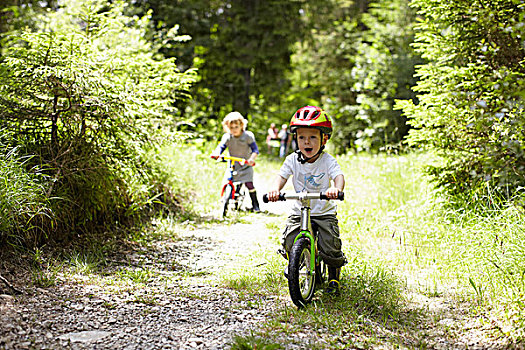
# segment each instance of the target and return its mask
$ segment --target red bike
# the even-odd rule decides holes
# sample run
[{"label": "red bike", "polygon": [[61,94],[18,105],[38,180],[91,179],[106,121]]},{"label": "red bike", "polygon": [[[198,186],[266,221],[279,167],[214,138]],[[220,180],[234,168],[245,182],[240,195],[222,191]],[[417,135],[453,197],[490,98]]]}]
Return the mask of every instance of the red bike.
[{"label": "red bike", "polygon": [[229,209],[232,210],[241,210],[245,197],[249,194],[247,189],[242,182],[234,181],[234,178],[237,173],[235,170],[235,161],[242,165],[247,164],[247,160],[243,158],[228,156],[224,156],[222,155],[217,158],[223,161],[229,161],[229,175],[226,182],[222,188],[221,194],[222,202],[222,216],[225,217]]}]

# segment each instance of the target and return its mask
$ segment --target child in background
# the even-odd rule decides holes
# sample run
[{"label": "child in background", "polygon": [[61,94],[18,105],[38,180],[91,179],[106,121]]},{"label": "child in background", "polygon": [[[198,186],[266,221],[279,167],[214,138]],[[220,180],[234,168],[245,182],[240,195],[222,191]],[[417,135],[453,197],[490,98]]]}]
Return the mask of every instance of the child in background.
[{"label": "child in background", "polygon": [[[277,201],[281,190],[291,175],[295,192],[324,192],[328,198],[337,199],[339,191],[343,191],[345,183],[344,176],[335,158],[323,151],[332,131],[332,124],[327,114],[320,107],[306,106],[298,110],[293,116],[290,123],[290,130],[298,146],[298,150],[286,157],[273,188],[269,191],[267,196],[269,201]],[[318,246],[320,255],[328,266],[329,278],[327,292],[332,293],[338,292],[341,267],[347,262],[345,256],[341,249],[341,242],[336,211],[337,206],[333,201],[319,200],[311,200],[311,223],[318,230],[319,236]],[[282,254],[288,256],[295,238],[300,230],[300,203],[296,202],[291,214],[288,218],[282,240],[283,249]]]},{"label": "child in background", "polygon": [[237,157],[247,159],[247,164],[242,165],[235,162],[235,170],[237,173],[233,180],[244,183],[248,189],[254,212],[260,212],[256,191],[253,182],[253,174],[254,176],[253,166],[259,153],[258,147],[253,133],[246,130],[247,120],[238,112],[230,112],[223,120],[222,125],[225,132],[221,139],[220,143],[212,153],[210,157],[217,159],[227,148],[231,157]]}]

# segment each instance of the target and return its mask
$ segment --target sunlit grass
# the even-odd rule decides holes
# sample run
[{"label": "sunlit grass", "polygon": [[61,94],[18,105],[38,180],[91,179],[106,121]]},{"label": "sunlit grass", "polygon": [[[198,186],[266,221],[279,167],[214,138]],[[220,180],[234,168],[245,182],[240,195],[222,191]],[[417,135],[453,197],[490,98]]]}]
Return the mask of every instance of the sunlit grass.
[{"label": "sunlit grass", "polygon": [[[525,226],[523,210],[509,204],[490,207],[476,203],[466,203],[460,208],[447,205],[445,199],[434,190],[421,171],[421,167],[431,161],[428,154],[410,154],[402,156],[370,155],[348,156],[340,158],[347,180],[346,201],[339,206],[340,218],[344,240],[344,248],[347,254],[359,254],[366,260],[379,261],[404,279],[410,287],[429,296],[442,295],[465,300],[472,300],[487,311],[498,308],[502,324],[508,324],[507,334],[518,338],[523,336],[523,319],[525,282],[523,264],[525,260]],[[479,200],[490,202],[487,197]]]},{"label": "sunlit grass", "polygon": [[170,185],[180,189],[189,190],[194,193],[191,203],[184,203],[187,205],[193,205],[198,212],[209,212],[213,210],[218,210],[217,204],[220,198],[220,187],[225,168],[225,163],[220,163],[214,160],[209,157],[213,149],[211,144],[204,144],[200,147],[193,145],[181,144],[163,148],[161,154],[165,168],[170,169],[172,176],[168,180]]},{"label": "sunlit grass", "polygon": [[[404,323],[406,314],[400,314],[404,311],[405,301],[402,295],[402,286],[394,275],[383,268],[370,262],[354,260],[346,266],[341,281],[341,289],[339,294],[335,296],[323,293],[325,286],[318,286],[313,302],[303,309],[298,309],[287,300],[272,319],[266,323],[264,329],[259,332],[273,339],[275,334],[286,337],[295,337],[298,332],[304,332],[305,337],[313,339],[308,348],[317,349],[334,348],[369,346],[375,343],[374,336],[376,331],[385,328],[385,334],[391,333],[388,329],[400,323]],[[373,330],[369,325],[374,324]]]},{"label": "sunlit grass", "polygon": [[57,272],[52,269],[34,269],[32,272],[32,282],[36,287],[45,288],[50,287],[56,285],[57,281]]},{"label": "sunlit grass", "polygon": [[[303,311],[291,309],[294,324],[319,329],[328,329],[330,333],[347,329],[349,324],[363,332],[359,325],[363,318],[376,323],[399,324],[395,327],[405,327],[403,320],[415,319],[417,314],[407,314],[405,297],[412,291],[423,293],[430,297],[437,296],[469,301],[487,316],[496,310],[501,330],[513,339],[523,338],[524,282],[525,241],[523,211],[511,205],[490,208],[474,203],[459,208],[448,205],[444,197],[435,190],[424,174],[423,167],[434,160],[430,154],[415,153],[401,156],[373,155],[349,155],[339,158],[347,181],[345,202],[337,204],[344,250],[351,263],[343,268],[342,289],[344,305],[336,319],[319,319],[318,313],[308,314],[317,308],[322,308],[326,316],[326,300],[317,295],[312,306]],[[267,285],[263,274],[232,279],[239,283],[236,288],[254,292]],[[369,344],[373,338],[362,338],[330,342],[334,348],[343,344]],[[288,328],[275,321],[267,323],[266,336],[277,330],[284,331]],[[337,310],[337,300],[329,305],[330,310]],[[273,231],[278,231],[279,224],[272,224],[269,228]],[[280,284],[286,299],[287,285]],[[274,273],[282,275],[282,270],[277,267]],[[390,341],[395,342],[395,334]],[[297,328],[292,326],[290,332]]]},{"label": "sunlit grass", "polygon": [[231,346],[231,350],[251,350],[255,349],[264,350],[269,350],[282,349],[281,345],[256,336],[254,334],[244,337],[239,335],[235,336],[233,342]]},{"label": "sunlit grass", "polygon": [[31,158],[19,155],[17,149],[8,149],[0,143],[1,154],[0,159],[0,244],[8,243],[15,246],[21,246],[25,244],[36,245],[45,234],[43,227],[52,226],[54,215],[45,194],[45,177],[38,168],[27,169],[27,163]]},{"label": "sunlit grass", "polygon": [[131,282],[135,284],[146,284],[155,276],[155,272],[149,269],[145,268],[125,268],[117,272],[116,275],[123,279],[127,279]]},{"label": "sunlit grass", "polygon": [[89,274],[97,272],[99,269],[105,262],[104,256],[101,253],[101,251],[88,251],[86,252],[76,252],[72,253],[69,259],[69,269],[72,274]]},{"label": "sunlit grass", "polygon": [[239,262],[246,267],[242,268],[238,267],[229,269],[222,272],[220,277],[224,286],[238,291],[243,296],[247,298],[257,295],[265,294],[276,295],[283,295],[287,290],[287,286],[283,274],[284,260],[275,255],[267,258],[266,262],[259,264],[247,262]]}]

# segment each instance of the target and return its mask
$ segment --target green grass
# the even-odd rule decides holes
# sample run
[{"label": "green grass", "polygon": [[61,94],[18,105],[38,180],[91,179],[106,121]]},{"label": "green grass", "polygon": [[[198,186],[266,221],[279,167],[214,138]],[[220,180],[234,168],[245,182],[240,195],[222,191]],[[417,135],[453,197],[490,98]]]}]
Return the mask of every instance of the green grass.
[{"label": "green grass", "polygon": [[202,213],[218,210],[218,205],[220,197],[220,191],[226,163],[217,162],[209,157],[212,151],[212,146],[204,144],[199,148],[185,144],[181,144],[174,147],[166,147],[162,149],[160,156],[165,167],[172,170],[172,177],[168,180],[168,184],[177,188],[188,190],[193,194],[191,202],[186,202],[185,205],[194,207],[197,212]]},{"label": "green grass", "polygon": [[347,200],[339,208],[347,251],[362,256],[365,261],[377,260],[406,280],[409,286],[430,296],[439,295],[470,301],[479,306],[482,314],[496,311],[500,326],[507,335],[515,339],[523,339],[523,319],[525,282],[523,264],[525,260],[525,226],[523,210],[510,204],[502,204],[498,207],[482,205],[481,201],[489,202],[490,193],[478,203],[466,203],[462,207],[452,206],[431,187],[420,168],[433,160],[427,155],[415,153],[403,156],[348,156],[340,158],[347,180]]},{"label": "green grass", "polygon": [[260,253],[264,256],[258,255],[258,261],[266,261],[262,264],[248,258],[244,260],[239,260],[238,267],[222,271],[220,278],[224,286],[238,291],[240,296],[248,299],[260,295],[282,295],[287,287],[282,273],[284,264],[284,259],[280,258],[274,251]]},{"label": "green grass", "polygon": [[117,272],[118,276],[123,279],[127,279],[134,284],[146,284],[155,276],[155,272],[151,270],[146,268],[137,269],[131,268],[125,268]]},{"label": "green grass", "polygon": [[[403,311],[406,303],[402,293],[403,284],[390,272],[377,264],[354,259],[343,269],[340,294],[334,297],[323,293],[324,285],[317,289],[313,302],[307,308],[298,310],[289,300],[287,283],[283,275],[284,260],[273,253],[273,257],[268,257],[268,263],[262,268],[248,268],[249,263],[240,262],[247,268],[223,276],[225,286],[236,290],[239,297],[245,300],[259,300],[259,303],[273,303],[276,308],[272,317],[263,323],[258,331],[246,338],[237,337],[234,346],[258,339],[266,339],[271,345],[293,343],[297,332],[302,332],[312,338],[307,348],[325,349],[328,343],[330,348],[342,348],[349,345],[369,345],[379,343],[369,338],[373,335],[366,323],[373,323],[375,328],[396,328],[398,323],[405,323],[405,318],[410,317]],[[299,344],[304,344],[304,338]]]},{"label": "green grass", "polygon": [[79,252],[73,252],[69,257],[69,271],[73,274],[89,274],[98,272],[100,270],[101,266],[105,265],[105,258],[102,250],[89,250],[91,251]]},{"label": "green grass", "polygon": [[17,247],[28,243],[35,245],[43,234],[39,225],[44,221],[51,225],[54,216],[45,193],[45,178],[38,168],[26,169],[26,163],[30,157],[22,157],[17,153],[17,149],[7,149],[0,145],[2,152],[0,156],[0,245],[6,242]]},{"label": "green grass", "polygon": [[273,343],[265,339],[252,335],[248,336],[235,336],[232,344],[231,345],[231,350],[251,350],[255,349],[264,350],[271,350],[282,349],[281,345],[277,343]]}]

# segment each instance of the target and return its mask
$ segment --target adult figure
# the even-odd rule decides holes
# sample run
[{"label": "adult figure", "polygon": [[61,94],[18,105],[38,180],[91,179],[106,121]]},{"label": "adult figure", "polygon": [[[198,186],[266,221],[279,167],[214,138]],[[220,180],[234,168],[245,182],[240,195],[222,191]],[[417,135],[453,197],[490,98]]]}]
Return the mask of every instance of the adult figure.
[{"label": "adult figure", "polygon": [[275,123],[271,123],[270,127],[267,132],[267,136],[266,140],[267,146],[267,150],[268,154],[271,154],[272,152],[272,143],[279,139],[278,137],[278,133],[279,131]]},{"label": "adult figure", "polygon": [[291,140],[290,135],[288,132],[288,125],[286,124],[282,124],[282,127],[278,134],[278,138],[280,139],[280,143],[279,158],[283,158],[287,155]]}]

